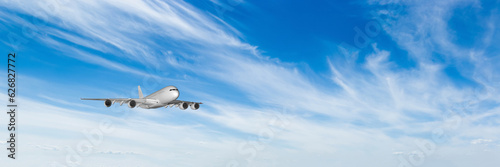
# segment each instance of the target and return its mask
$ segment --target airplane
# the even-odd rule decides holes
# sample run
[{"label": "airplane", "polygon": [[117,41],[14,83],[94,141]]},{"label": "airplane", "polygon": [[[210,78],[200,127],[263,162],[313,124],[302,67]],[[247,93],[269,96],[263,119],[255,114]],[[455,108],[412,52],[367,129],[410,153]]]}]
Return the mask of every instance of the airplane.
[{"label": "airplane", "polygon": [[138,86],[138,90],[139,98],[81,98],[81,100],[95,100],[104,101],[104,106],[109,107],[116,102],[120,103],[120,107],[123,103],[127,103],[130,108],[140,107],[146,109],[153,109],[163,107],[167,108],[170,107],[178,107],[182,110],[186,110],[189,106],[193,111],[199,109],[201,102],[194,102],[177,100],[179,93],[178,89],[174,86],[168,86],[161,89],[145,97],[144,98],[140,86]]}]

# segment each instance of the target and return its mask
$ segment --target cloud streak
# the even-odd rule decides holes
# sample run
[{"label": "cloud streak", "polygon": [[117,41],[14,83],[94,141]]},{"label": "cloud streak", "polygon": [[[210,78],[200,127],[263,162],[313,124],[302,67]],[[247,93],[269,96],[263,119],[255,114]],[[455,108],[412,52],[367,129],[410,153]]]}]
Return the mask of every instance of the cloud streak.
[{"label": "cloud streak", "polygon": [[[174,166],[226,165],[234,160],[243,165],[254,165],[275,164],[279,166],[323,166],[328,163],[334,166],[397,166],[400,162],[399,156],[408,156],[417,146],[413,143],[417,139],[432,139],[431,135],[435,129],[444,129],[449,137],[448,142],[438,146],[440,158],[431,158],[425,163],[430,165],[451,164],[462,166],[500,153],[496,150],[492,153],[478,152],[466,159],[460,159],[468,152],[475,149],[476,143],[498,140],[499,109],[494,105],[482,104],[487,101],[498,103],[497,87],[498,75],[490,73],[498,68],[493,65],[495,57],[484,48],[465,49],[454,43],[452,34],[448,33],[448,19],[459,2],[450,1],[430,2],[432,7],[420,5],[413,1],[403,2],[369,2],[374,5],[386,5],[392,3],[404,6],[408,12],[404,15],[391,15],[391,10],[375,11],[396,21],[384,24],[384,31],[418,63],[416,68],[396,70],[392,67],[395,63],[390,58],[398,55],[374,43],[370,46],[373,51],[362,56],[361,64],[348,64],[342,52],[325,55],[325,62],[329,67],[327,74],[307,73],[294,65],[267,57],[257,47],[240,40],[241,33],[222,20],[183,1],[86,1],[61,4],[57,9],[41,18],[53,26],[40,26],[40,30],[48,35],[36,39],[41,43],[49,44],[53,49],[63,51],[63,55],[91,64],[138,76],[166,77],[163,71],[188,75],[208,85],[221,85],[217,89],[233,89],[240,100],[219,97],[216,91],[199,95],[208,100],[206,108],[186,114],[157,111],[150,113],[131,112],[126,117],[78,111],[28,100],[26,128],[35,144],[42,142],[59,147],[75,145],[74,141],[82,139],[80,131],[98,123],[99,118],[107,118],[114,121],[117,128],[114,133],[106,134],[105,143],[100,146],[101,153],[111,154],[103,157],[88,156],[94,162],[85,161],[86,165],[103,165],[112,161],[112,156],[131,156],[123,166],[133,166],[141,163],[156,166],[167,164]],[[475,82],[472,86],[460,87],[455,84],[456,80],[448,76],[445,69],[456,62],[465,62],[475,68],[458,69],[459,73]],[[31,11],[42,11],[43,6],[39,4],[23,5],[12,1],[1,5],[9,10],[39,17]],[[291,122],[283,127],[267,125],[283,110],[288,111],[281,114]],[[462,119],[459,128],[450,128],[446,118],[450,113]],[[9,17],[3,21],[15,24],[32,24],[23,18]],[[57,140],[35,133],[37,131],[60,132]],[[268,143],[259,140],[268,128],[275,130]],[[445,56],[445,62],[432,61],[434,51]],[[56,125],[47,120],[39,120],[40,116],[64,121]],[[178,121],[168,122],[184,117],[191,120],[190,126]],[[491,119],[491,124],[485,125],[479,124],[482,119]],[[485,166],[491,166],[498,161],[489,158]],[[490,28],[499,24],[492,19],[488,19]],[[197,92],[203,88],[189,88],[187,92]],[[63,158],[45,158],[58,162]],[[58,156],[64,157],[65,152],[61,150]],[[37,107],[46,109],[36,113]],[[15,15],[10,13],[1,13],[8,16]],[[59,2],[47,1],[54,5]],[[42,97],[57,102],[50,97]]]}]

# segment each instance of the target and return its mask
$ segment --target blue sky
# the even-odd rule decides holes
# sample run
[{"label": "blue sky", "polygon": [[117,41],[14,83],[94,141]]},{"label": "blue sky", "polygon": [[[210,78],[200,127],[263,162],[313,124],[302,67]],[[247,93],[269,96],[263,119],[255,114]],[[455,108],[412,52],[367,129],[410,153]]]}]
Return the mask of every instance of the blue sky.
[{"label": "blue sky", "polygon": [[[481,166],[499,165],[500,125],[498,58],[499,50],[499,2],[466,0],[446,1],[315,1],[311,2],[295,1],[196,0],[180,1],[141,0],[131,1],[94,1],[78,2],[47,0],[27,4],[14,1],[1,1],[0,6],[1,49],[5,54],[16,51],[20,110],[19,121],[19,158],[15,161],[0,158],[9,165],[30,166],[41,164],[47,166],[403,166],[471,166],[481,162]],[[176,85],[181,93],[179,99],[204,102],[200,110],[158,109],[153,110],[135,109],[117,105],[107,108],[100,102],[80,101],[79,97],[137,97],[137,84],[146,95],[168,85]],[[85,134],[101,132],[102,138],[88,147],[81,146],[92,141]],[[102,122],[112,123],[112,130],[107,131],[100,126]],[[0,131],[0,135],[7,136],[7,131]],[[0,117],[1,122],[7,122],[6,117]]]}]

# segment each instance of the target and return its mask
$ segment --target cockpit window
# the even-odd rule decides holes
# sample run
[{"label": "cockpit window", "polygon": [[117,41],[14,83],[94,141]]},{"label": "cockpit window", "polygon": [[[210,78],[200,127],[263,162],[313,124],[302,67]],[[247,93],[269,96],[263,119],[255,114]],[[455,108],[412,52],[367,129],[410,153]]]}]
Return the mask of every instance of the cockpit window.
[{"label": "cockpit window", "polygon": [[170,89],[170,91],[178,91],[178,89]]}]

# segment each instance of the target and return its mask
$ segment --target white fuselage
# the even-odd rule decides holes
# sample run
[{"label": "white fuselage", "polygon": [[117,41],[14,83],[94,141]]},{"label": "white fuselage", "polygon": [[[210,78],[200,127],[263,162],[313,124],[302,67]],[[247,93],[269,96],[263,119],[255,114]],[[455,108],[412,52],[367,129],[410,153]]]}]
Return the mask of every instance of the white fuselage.
[{"label": "white fuselage", "polygon": [[169,103],[175,100],[179,97],[179,93],[178,89],[174,86],[167,86],[145,97],[144,96],[145,102],[139,105],[141,106],[138,107],[145,108],[156,108],[163,107]]}]

